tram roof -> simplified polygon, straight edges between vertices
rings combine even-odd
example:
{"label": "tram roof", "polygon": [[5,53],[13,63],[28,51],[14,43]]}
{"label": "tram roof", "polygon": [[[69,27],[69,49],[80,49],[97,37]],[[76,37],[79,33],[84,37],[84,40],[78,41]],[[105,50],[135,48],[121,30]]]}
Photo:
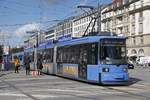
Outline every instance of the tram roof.
{"label": "tram roof", "polygon": [[44,43],[39,44],[38,49],[41,49],[52,48],[54,47],[54,45],[53,41],[45,41],[47,42],[42,42]]}
{"label": "tram roof", "polygon": [[57,43],[58,46],[71,45],[81,44],[88,43],[98,42],[102,39],[126,39],[126,37],[112,36],[86,36],[88,37],[84,37],[76,39],[69,40],[63,41]]}
{"label": "tram roof", "polygon": [[24,55],[24,51],[20,51],[22,52],[18,52],[11,54],[14,55],[21,55],[19,54]]}
{"label": "tram roof", "polygon": [[29,48],[25,48],[24,51],[25,52],[30,52],[34,51],[34,48],[32,47],[27,47]]}

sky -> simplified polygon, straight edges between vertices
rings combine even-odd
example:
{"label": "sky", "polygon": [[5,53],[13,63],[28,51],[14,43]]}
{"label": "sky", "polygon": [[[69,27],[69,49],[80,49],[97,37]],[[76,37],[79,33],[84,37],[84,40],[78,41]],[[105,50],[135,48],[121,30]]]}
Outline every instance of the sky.
{"label": "sky", "polygon": [[57,24],[55,23],[59,23],[55,21],[57,20],[61,20],[60,21],[66,18],[73,16],[78,15],[83,12],[81,10],[76,7],[79,5],[84,5],[97,6],[98,2],[101,1],[102,4],[107,4],[111,2],[112,0],[0,0],[0,42],[2,42],[8,45],[16,46],[17,45],[22,45],[23,43],[24,38],[25,38],[29,35],[25,33],[28,31],[37,30],[41,29],[44,30],[51,26]]}

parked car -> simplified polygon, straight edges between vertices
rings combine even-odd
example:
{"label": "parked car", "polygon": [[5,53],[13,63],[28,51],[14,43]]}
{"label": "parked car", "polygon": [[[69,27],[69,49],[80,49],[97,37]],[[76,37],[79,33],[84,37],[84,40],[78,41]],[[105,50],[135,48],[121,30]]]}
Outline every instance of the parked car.
{"label": "parked car", "polygon": [[134,64],[133,64],[129,62],[128,63],[128,69],[134,69]]}
{"label": "parked car", "polygon": [[136,62],[138,66],[139,64],[141,66],[146,65],[150,66],[150,56],[146,56],[148,57],[140,57],[139,60],[138,58]]}

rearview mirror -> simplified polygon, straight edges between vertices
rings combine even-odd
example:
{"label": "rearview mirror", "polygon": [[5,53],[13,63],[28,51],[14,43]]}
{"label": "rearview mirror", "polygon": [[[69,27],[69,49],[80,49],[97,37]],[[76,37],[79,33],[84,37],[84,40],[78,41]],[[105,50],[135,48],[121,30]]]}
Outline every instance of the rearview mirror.
{"label": "rearview mirror", "polygon": [[128,69],[134,69],[134,65],[132,64],[128,64]]}

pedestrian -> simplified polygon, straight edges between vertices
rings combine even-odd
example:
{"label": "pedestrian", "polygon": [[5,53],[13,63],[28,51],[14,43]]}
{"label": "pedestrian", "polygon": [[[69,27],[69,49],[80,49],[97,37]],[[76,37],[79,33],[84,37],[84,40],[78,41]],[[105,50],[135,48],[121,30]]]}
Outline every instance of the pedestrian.
{"label": "pedestrian", "polygon": [[30,75],[30,58],[28,57],[25,58],[25,63],[24,63],[26,70],[26,75]]}
{"label": "pedestrian", "polygon": [[37,62],[37,67],[38,75],[41,75],[41,72],[43,67],[41,59],[39,58]]}
{"label": "pedestrian", "polygon": [[20,62],[18,57],[16,57],[15,60],[14,64],[15,62],[15,73],[19,73],[19,71],[18,71],[20,66]]}

